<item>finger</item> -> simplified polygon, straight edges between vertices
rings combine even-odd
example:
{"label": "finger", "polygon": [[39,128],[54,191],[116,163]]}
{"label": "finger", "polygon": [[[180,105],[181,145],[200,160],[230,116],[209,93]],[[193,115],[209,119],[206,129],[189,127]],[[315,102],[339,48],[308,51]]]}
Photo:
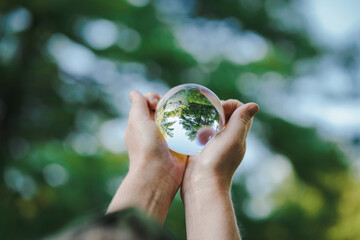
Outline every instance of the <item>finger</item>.
{"label": "finger", "polygon": [[227,123],[230,118],[230,117],[235,110],[243,105],[243,103],[237,100],[232,99],[228,99],[230,100],[222,101],[222,105],[224,110],[225,118],[225,123]]}
{"label": "finger", "polygon": [[150,117],[153,121],[155,118],[155,111],[158,103],[161,97],[160,96],[160,95],[154,92],[151,92],[144,94],[144,96],[147,100],[150,112]]}
{"label": "finger", "polygon": [[135,90],[134,90],[130,92],[129,97],[131,103],[131,107],[129,115],[130,120],[131,119],[150,119],[150,114],[148,105],[147,100],[141,93]]}
{"label": "finger", "polygon": [[246,139],[246,137],[251,125],[253,116],[258,112],[259,108],[259,106],[255,103],[246,103],[248,104],[243,104],[234,111],[233,111],[226,127],[223,131],[222,135],[227,139],[234,142],[234,143],[239,142],[243,143]]}
{"label": "finger", "polygon": [[157,103],[158,103],[160,99],[160,95],[154,92],[151,92],[144,94],[144,96],[147,100],[148,104],[150,108],[150,109],[154,111],[156,109]]}

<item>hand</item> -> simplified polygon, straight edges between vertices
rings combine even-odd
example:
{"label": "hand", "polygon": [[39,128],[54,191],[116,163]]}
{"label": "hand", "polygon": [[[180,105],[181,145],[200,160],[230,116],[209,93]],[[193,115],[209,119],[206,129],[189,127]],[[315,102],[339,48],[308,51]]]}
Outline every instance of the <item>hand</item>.
{"label": "hand", "polygon": [[200,191],[205,188],[215,188],[222,190],[229,191],[233,174],[241,162],[244,156],[246,147],[246,137],[252,123],[252,117],[256,114],[259,109],[258,104],[252,103],[244,104],[236,100],[223,101],[223,105],[226,122],[225,128],[218,134],[213,137],[206,145],[200,153],[193,155],[189,157],[182,185],[182,196],[188,192]]}
{"label": "hand", "polygon": [[260,108],[254,103],[243,104],[236,100],[226,100],[223,104],[226,120],[226,126],[221,132],[213,137],[206,145],[200,153],[190,156],[188,160],[183,180],[181,192],[185,208],[186,223],[187,229],[187,240],[194,240],[210,239],[237,240],[241,239],[237,225],[230,195],[230,188],[232,177],[236,169],[242,161],[245,152],[246,144],[246,137],[252,122],[252,118]]}
{"label": "hand", "polygon": [[130,168],[129,173],[140,171],[144,174],[144,171],[151,173],[155,179],[151,180],[167,181],[170,185],[171,190],[177,190],[181,184],[186,162],[187,156],[170,151],[165,140],[154,121],[155,110],[160,97],[157,93],[148,93],[143,96],[138,91],[132,91],[129,96],[132,106],[130,111],[128,124],[125,133],[125,141],[130,160]]}
{"label": "hand", "polygon": [[139,208],[146,212],[160,222],[163,222],[172,201],[181,184],[185,168],[187,156],[170,151],[166,142],[154,121],[154,115],[157,103],[161,97],[155,93],[148,93],[144,95],[136,91],[132,91],[129,95],[132,105],[130,110],[128,124],[125,133],[125,141],[129,156],[130,162],[129,171],[109,207],[108,212],[113,212],[125,207],[134,206]]}

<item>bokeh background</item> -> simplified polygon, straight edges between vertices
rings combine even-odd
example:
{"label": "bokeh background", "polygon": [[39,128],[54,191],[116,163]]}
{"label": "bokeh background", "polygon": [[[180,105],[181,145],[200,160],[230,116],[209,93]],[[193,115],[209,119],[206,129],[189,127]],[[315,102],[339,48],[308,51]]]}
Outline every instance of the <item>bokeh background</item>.
{"label": "bokeh background", "polygon": [[[104,211],[127,171],[128,159],[123,139],[129,108],[128,93],[133,88],[143,93],[154,91],[164,94],[169,88],[182,83],[197,83],[209,87],[222,99],[235,98],[244,102],[255,101],[261,106],[248,140],[248,151],[234,178],[232,194],[238,220],[244,239],[254,240],[279,239],[360,239],[360,13],[360,1],[354,0],[164,0],[46,0],[1,0],[0,8],[0,239],[36,239],[51,235],[61,229],[75,219]],[[185,239],[184,208],[177,195],[165,224],[178,239]]]}

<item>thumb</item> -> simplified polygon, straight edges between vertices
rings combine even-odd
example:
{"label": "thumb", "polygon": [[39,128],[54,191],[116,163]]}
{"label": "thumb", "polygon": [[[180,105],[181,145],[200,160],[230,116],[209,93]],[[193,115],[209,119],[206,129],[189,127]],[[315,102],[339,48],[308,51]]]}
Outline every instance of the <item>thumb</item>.
{"label": "thumb", "polygon": [[238,142],[244,142],[246,139],[246,137],[251,125],[253,116],[258,112],[259,108],[259,106],[255,103],[247,103],[237,108],[232,114],[225,129],[224,128],[223,133],[222,135],[227,139],[231,141]]}
{"label": "thumb", "polygon": [[129,115],[129,119],[150,119],[150,114],[148,105],[147,100],[141,93],[135,90],[132,90],[129,95],[129,98],[131,103],[131,107]]}

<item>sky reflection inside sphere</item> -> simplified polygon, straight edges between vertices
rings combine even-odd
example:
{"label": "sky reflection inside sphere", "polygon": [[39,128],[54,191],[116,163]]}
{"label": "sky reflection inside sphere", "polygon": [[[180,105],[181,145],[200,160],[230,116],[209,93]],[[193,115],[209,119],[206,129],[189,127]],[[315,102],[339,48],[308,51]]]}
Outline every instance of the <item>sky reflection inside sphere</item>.
{"label": "sky reflection inside sphere", "polygon": [[156,124],[167,142],[170,149],[176,152],[188,155],[191,155],[200,152],[202,149],[211,138],[223,128],[224,124],[224,115],[222,106],[218,97],[210,90],[200,85],[194,84],[184,84],[173,88],[166,93],[159,103],[156,110]]}

